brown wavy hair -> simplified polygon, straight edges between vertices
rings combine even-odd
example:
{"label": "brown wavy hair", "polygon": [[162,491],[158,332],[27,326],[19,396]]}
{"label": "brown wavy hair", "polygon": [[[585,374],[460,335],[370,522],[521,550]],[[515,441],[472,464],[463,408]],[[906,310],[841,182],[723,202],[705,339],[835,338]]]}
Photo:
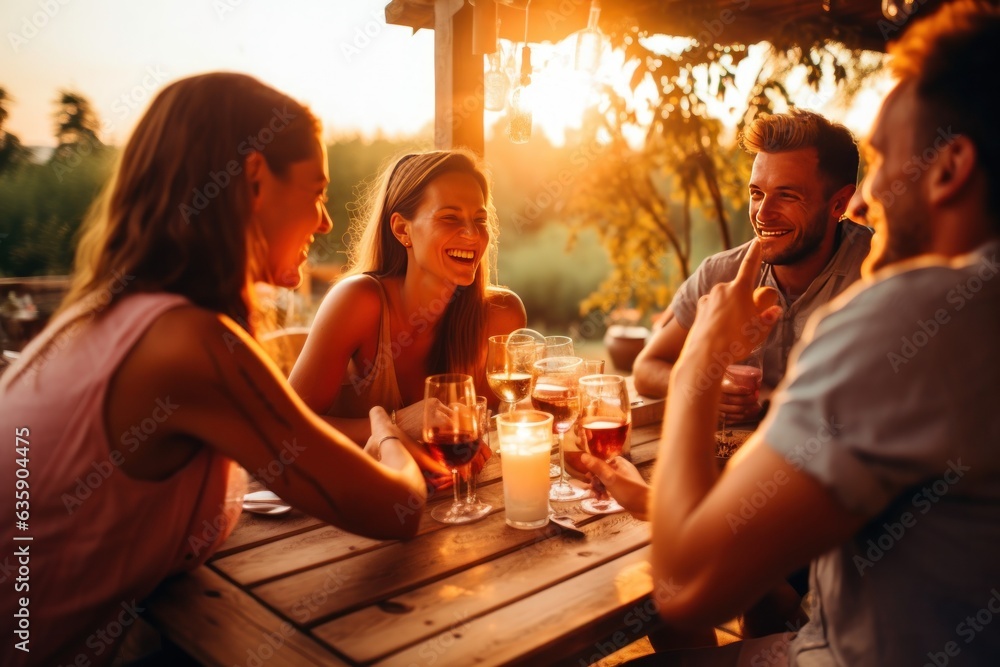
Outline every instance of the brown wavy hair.
{"label": "brown wavy hair", "polygon": [[812,147],[817,150],[819,172],[826,178],[827,197],[846,185],[856,185],[859,167],[859,150],[853,134],[842,124],[831,122],[820,114],[800,108],[793,108],[786,114],[761,115],[749,123],[739,137],[739,145],[747,152],[755,155],[760,152],[774,153]]}
{"label": "brown wavy hair", "polygon": [[[267,280],[264,241],[250,214],[250,191],[243,173],[246,157],[256,150],[279,178],[286,176],[291,165],[314,155],[321,130],[320,123],[307,108],[286,95],[247,75],[217,72],[182,79],[165,87],[153,100],[124,147],[108,184],[88,214],[77,250],[71,287],[59,311],[79,302],[91,302],[96,310],[105,310],[129,292],[168,292],[185,296],[196,305],[230,316],[253,335],[251,281]],[[124,285],[124,289],[107,289],[111,280]]]}
{"label": "brown wavy hair", "polygon": [[456,172],[471,175],[481,187],[487,211],[488,245],[471,285],[457,287],[441,318],[429,358],[430,373],[461,372],[475,376],[482,361],[485,337],[487,307],[491,293],[501,290],[492,281],[496,265],[497,241],[499,226],[491,194],[488,172],[478,157],[468,149],[406,154],[390,161],[372,183],[363,192],[348,235],[348,266],[343,277],[369,273],[379,278],[405,275],[408,261],[406,250],[392,232],[390,222],[393,212],[411,220],[417,211],[429,183],[442,174]]}

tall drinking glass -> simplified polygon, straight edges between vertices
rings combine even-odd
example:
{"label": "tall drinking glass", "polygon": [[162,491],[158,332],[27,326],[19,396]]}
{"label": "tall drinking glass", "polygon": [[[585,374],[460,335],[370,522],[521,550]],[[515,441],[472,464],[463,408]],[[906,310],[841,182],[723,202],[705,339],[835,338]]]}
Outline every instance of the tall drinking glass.
{"label": "tall drinking glass", "polygon": [[431,512],[431,516],[440,522],[452,524],[466,523],[477,520],[489,513],[490,506],[477,502],[473,490],[467,493],[465,499],[461,499],[459,491],[459,469],[463,471],[468,479],[471,474],[471,463],[478,451],[481,444],[475,388],[471,376],[463,374],[442,374],[428,377],[425,381],[423,440],[432,455],[451,469],[454,493],[452,505],[439,505]]}
{"label": "tall drinking glass", "polygon": [[[727,367],[724,373],[721,384],[723,391],[742,391],[748,394],[759,392],[762,382],[762,366],[763,348],[757,348],[746,358]],[[726,444],[730,442],[727,430],[727,413],[721,412],[722,426],[722,439]]]}
{"label": "tall drinking glass", "polygon": [[526,334],[509,334],[489,337],[488,342],[486,369],[488,384],[495,395],[501,399],[500,413],[508,412],[514,409],[516,403],[528,397],[530,393],[532,366],[536,358],[535,338]]}
{"label": "tall drinking glass", "polygon": [[[489,435],[491,412],[488,406],[488,399],[484,396],[476,396],[476,408],[477,422],[479,429],[480,448],[491,449]],[[470,464],[468,471],[466,505],[476,509],[473,511],[488,513],[493,507],[477,498],[477,473],[474,466]]]}
{"label": "tall drinking glass", "polygon": [[578,382],[582,374],[583,364],[579,357],[565,356],[544,358],[536,361],[533,367],[533,384],[531,398],[534,408],[553,416],[553,429],[556,435],[559,447],[559,476],[556,482],[551,486],[549,498],[554,501],[567,501],[574,500],[587,496],[586,490],[571,485],[565,470],[563,443],[564,434],[572,427],[579,413],[579,391]]}
{"label": "tall drinking glass", "polygon": [[[586,452],[607,462],[620,455],[629,433],[631,422],[630,401],[624,377],[599,374],[581,377],[579,384],[581,409],[580,420]],[[623,511],[623,507],[612,498],[587,498],[580,504],[583,510],[593,515]],[[597,489],[603,489],[598,480]]]}

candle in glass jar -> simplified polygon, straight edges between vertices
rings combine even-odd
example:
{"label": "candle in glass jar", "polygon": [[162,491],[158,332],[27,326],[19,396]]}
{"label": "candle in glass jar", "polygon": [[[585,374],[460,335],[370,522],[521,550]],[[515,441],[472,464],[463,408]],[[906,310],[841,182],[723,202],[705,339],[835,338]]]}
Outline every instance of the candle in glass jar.
{"label": "candle in glass jar", "polygon": [[518,410],[510,413],[499,415],[497,419],[497,431],[500,444],[506,519],[507,524],[516,528],[531,529],[543,526],[548,522],[549,467],[552,443],[552,415],[532,410]]}

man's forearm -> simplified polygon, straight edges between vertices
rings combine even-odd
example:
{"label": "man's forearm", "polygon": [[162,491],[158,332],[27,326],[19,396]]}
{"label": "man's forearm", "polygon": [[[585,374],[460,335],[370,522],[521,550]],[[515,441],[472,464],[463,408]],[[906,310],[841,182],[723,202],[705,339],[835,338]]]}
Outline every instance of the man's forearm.
{"label": "man's forearm", "polygon": [[673,368],[657,468],[653,486],[653,507],[661,509],[660,516],[667,519],[660,524],[669,531],[680,533],[686,520],[708,493],[718,478],[719,474],[714,452],[717,407],[721,393],[721,372],[715,373],[713,364],[719,364],[707,352],[698,350],[680,360]]}
{"label": "man's forearm", "polygon": [[666,396],[674,363],[655,358],[645,358],[639,357],[633,369],[633,380],[636,391],[641,395],[653,398],[662,398]]}

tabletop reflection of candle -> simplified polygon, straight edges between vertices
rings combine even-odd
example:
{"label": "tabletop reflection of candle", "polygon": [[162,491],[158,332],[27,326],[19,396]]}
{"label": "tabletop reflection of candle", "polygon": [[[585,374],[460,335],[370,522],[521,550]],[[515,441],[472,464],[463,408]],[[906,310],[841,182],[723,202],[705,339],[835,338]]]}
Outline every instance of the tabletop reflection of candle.
{"label": "tabletop reflection of candle", "polygon": [[544,526],[548,521],[549,466],[552,444],[552,415],[534,410],[517,410],[497,417],[497,431],[500,444],[506,519],[507,524],[515,528],[530,529]]}

